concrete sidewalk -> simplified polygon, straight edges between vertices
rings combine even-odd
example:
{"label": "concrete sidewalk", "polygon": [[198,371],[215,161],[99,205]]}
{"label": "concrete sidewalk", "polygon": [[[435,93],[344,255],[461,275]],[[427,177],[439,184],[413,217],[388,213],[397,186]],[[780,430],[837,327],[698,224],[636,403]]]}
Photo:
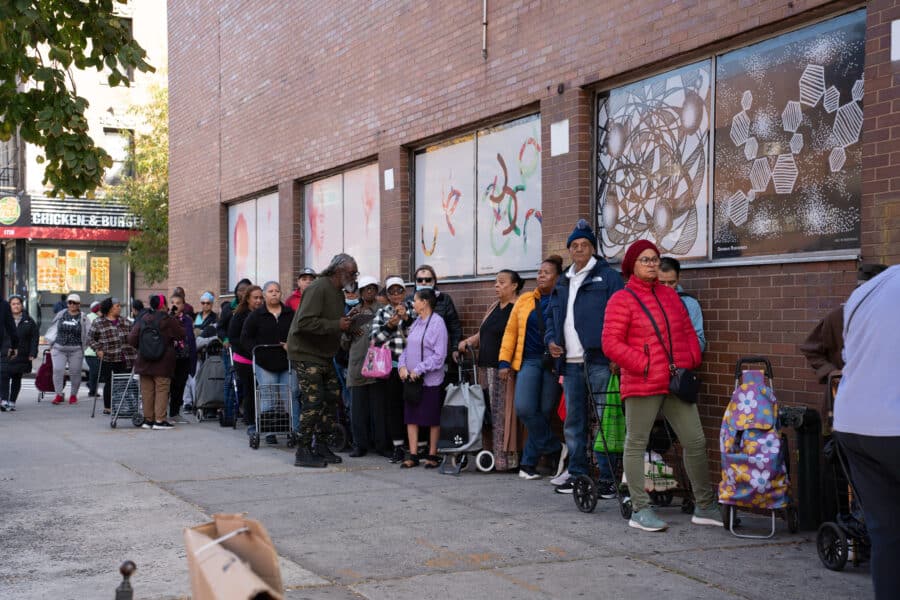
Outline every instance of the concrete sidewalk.
{"label": "concrete sidewalk", "polygon": [[126,419],[111,430],[108,417],[89,418],[91,405],[84,396],[76,406],[38,403],[30,381],[26,382],[15,413],[0,413],[0,545],[0,596],[12,598],[111,598],[119,581],[118,565],[127,558],[139,566],[132,580],[136,599],[188,597],[189,588],[182,529],[207,521],[214,512],[246,512],[266,525],[279,551],[288,598],[334,599],[475,598],[772,598],[871,598],[872,586],[866,567],[836,573],[826,570],[817,559],[813,533],[789,534],[781,521],[775,540],[756,542],[735,538],[722,528],[693,526],[678,508],[659,510],[671,529],[656,535],[628,528],[614,501],[600,500],[595,514],[578,513],[571,496],[555,495],[547,480],[525,481],[513,475],[466,472],[459,478],[420,469],[403,470],[379,457],[345,458],[344,464],[321,471],[293,468],[293,455],[283,445],[250,450],[245,435],[212,422],[184,424],[172,431],[135,430]]}

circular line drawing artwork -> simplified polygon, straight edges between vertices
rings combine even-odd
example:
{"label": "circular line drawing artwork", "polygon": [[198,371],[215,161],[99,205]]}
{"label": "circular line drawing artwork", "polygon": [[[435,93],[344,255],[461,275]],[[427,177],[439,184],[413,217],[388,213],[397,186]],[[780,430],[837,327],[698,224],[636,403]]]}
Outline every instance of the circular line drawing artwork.
{"label": "circular line drawing artwork", "polygon": [[622,256],[628,245],[639,239],[651,239],[663,253],[681,255],[705,253],[705,243],[699,250],[695,249],[705,223],[707,168],[709,145],[710,65],[703,63],[658,76],[611,92],[598,106],[598,224],[602,231],[604,249],[607,256]]}

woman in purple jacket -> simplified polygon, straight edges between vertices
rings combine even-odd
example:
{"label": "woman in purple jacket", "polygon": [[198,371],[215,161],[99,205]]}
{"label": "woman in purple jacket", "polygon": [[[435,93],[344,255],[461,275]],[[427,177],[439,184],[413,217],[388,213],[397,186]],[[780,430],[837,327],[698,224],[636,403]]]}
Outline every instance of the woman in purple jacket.
{"label": "woman in purple jacket", "polygon": [[432,289],[420,289],[414,295],[413,306],[418,317],[408,331],[406,347],[398,361],[398,370],[401,381],[423,380],[421,396],[416,404],[405,402],[404,419],[407,426],[410,453],[401,465],[404,469],[419,466],[419,457],[416,452],[420,426],[430,427],[429,455],[423,457],[426,469],[438,467],[437,446],[440,430],[441,398],[441,388],[444,378],[444,365],[447,353],[448,332],[442,317],[434,312],[437,297]]}

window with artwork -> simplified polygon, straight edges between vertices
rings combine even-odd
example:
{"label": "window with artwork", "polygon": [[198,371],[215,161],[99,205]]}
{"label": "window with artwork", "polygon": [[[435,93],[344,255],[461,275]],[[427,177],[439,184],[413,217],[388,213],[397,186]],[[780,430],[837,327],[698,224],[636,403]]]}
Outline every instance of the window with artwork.
{"label": "window with artwork", "polygon": [[379,176],[377,163],[374,163],[306,184],[304,192],[305,265],[319,271],[325,268],[335,254],[344,252],[356,258],[359,272],[364,275],[381,276],[381,238]]}
{"label": "window with artwork", "polygon": [[273,193],[234,204],[228,206],[228,243],[229,253],[228,276],[228,286],[231,290],[241,278],[248,278],[255,283],[261,284],[270,280],[279,281],[279,245],[271,240],[278,240],[278,193]]}
{"label": "window with artwork", "polygon": [[619,257],[633,240],[644,238],[654,241],[663,252],[681,257],[709,259],[774,256],[800,252],[841,251],[860,247],[861,141],[865,27],[865,10],[858,10],[602,94],[598,99],[598,222],[607,256]]}
{"label": "window with artwork", "polygon": [[415,154],[415,228],[416,264],[432,264],[440,278],[491,275],[504,268],[526,271],[536,270],[540,260],[542,231],[540,115],[533,115],[426,148]]}

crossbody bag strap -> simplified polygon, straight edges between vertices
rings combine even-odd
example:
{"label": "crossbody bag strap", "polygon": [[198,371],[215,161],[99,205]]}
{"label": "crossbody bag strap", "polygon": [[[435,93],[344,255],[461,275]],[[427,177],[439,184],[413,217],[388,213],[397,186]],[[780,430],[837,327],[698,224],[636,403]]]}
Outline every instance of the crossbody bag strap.
{"label": "crossbody bag strap", "polygon": [[[673,357],[669,352],[666,347],[659,328],[655,320],[650,312],[634,291],[626,287],[625,290],[633,296],[649,319],[651,323],[670,364],[670,371],[674,366],[674,361]],[[663,313],[665,317],[665,312],[663,312]],[[671,337],[670,338],[670,344],[671,342]]]}
{"label": "crossbody bag strap", "polygon": [[[427,328],[433,315],[433,312],[426,321],[426,324],[423,330],[421,342],[420,353],[420,359],[424,362],[424,345],[425,333],[427,332]],[[424,372],[422,375],[424,376]]]}
{"label": "crossbody bag strap", "polygon": [[534,298],[535,310],[538,314],[538,320],[540,339],[542,344],[544,343],[545,329],[545,324],[542,312],[540,309],[540,300],[539,296]]}

